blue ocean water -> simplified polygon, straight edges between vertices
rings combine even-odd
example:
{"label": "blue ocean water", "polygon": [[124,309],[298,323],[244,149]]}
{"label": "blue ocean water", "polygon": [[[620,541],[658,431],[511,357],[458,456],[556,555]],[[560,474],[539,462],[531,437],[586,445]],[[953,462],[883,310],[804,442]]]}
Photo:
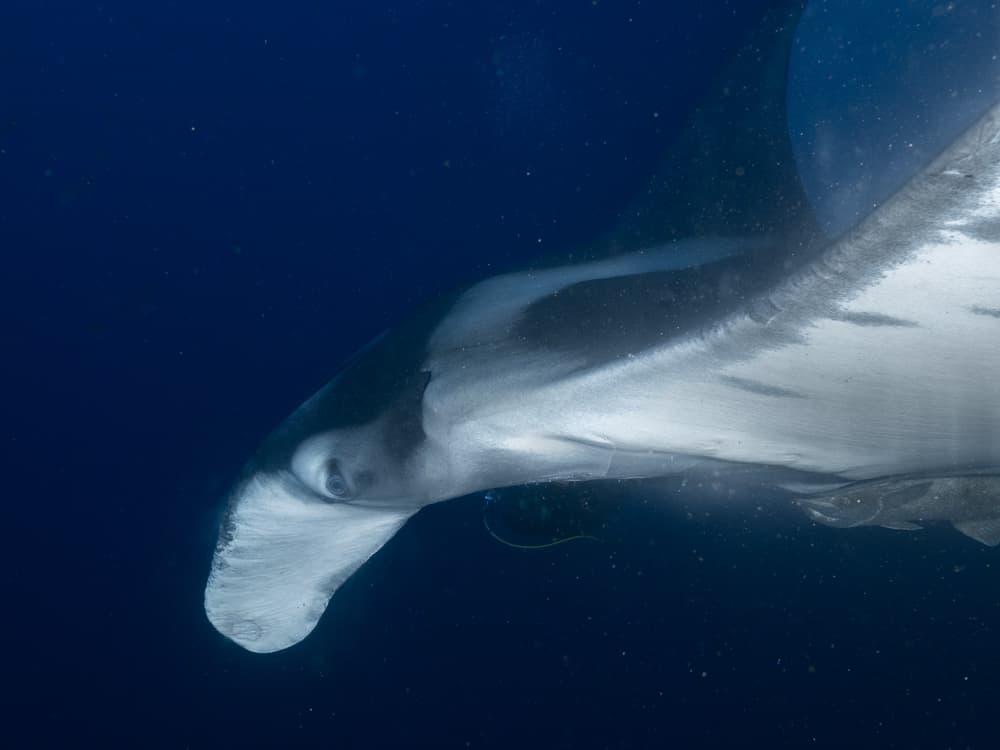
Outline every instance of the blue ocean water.
{"label": "blue ocean water", "polygon": [[[762,495],[730,507],[693,494],[675,503],[630,485],[607,490],[606,536],[531,552],[500,545],[483,528],[480,497],[427,507],[342,590],[312,636],[289,651],[264,656],[247,653],[218,636],[204,617],[203,590],[226,490],[264,435],[366,342],[426,300],[473,279],[588,243],[607,230],[642,187],[725,61],[772,3],[525,2],[147,3],[7,0],[0,10],[0,243],[3,254],[5,504],[5,745],[13,747],[583,747],[993,747],[998,553],[941,526],[910,535],[879,529],[828,530]],[[996,38],[986,23],[977,37],[956,36],[942,56]],[[852,77],[884,62],[879,54],[850,54]],[[928,92],[890,100],[924,103],[948,86],[931,80]],[[885,74],[868,96],[889,96],[901,80]],[[899,132],[864,130],[872,153]],[[845,102],[840,135],[860,130]],[[904,24],[889,37],[898,45],[921,27]],[[927,4],[930,19],[948,15],[948,5]],[[893,60],[927,47],[917,38]],[[917,122],[896,109],[885,122]],[[907,86],[926,80],[914,62]],[[843,35],[843,19],[818,28]],[[895,185],[874,186],[874,201]],[[908,143],[928,131],[910,127]]]}

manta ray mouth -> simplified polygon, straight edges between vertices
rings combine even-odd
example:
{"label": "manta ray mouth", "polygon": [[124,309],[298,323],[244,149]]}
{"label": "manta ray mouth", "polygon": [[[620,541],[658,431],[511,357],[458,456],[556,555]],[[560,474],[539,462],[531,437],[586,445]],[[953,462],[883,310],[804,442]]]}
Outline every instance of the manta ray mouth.
{"label": "manta ray mouth", "polygon": [[811,504],[807,504],[799,501],[799,504],[810,518],[826,525],[839,525],[841,520],[833,516],[827,515]]}
{"label": "manta ray mouth", "polygon": [[857,515],[858,508],[846,507],[843,502],[837,502],[827,497],[817,497],[813,498],[800,498],[795,501],[811,519],[826,525],[842,528],[849,528],[871,524],[883,512],[883,503],[879,500],[875,500],[872,504],[871,510],[860,516]]}
{"label": "manta ray mouth", "polygon": [[275,652],[298,643],[313,630],[334,591],[357,569],[390,539],[413,512],[319,502],[297,487],[294,479],[279,475],[255,476],[239,487],[213,559],[204,599],[207,618],[220,633],[248,650],[259,653]]}

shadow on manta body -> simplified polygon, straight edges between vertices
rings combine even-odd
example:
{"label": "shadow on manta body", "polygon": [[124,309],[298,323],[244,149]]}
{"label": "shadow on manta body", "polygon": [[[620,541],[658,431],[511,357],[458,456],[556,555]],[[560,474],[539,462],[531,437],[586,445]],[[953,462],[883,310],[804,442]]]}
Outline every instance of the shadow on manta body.
{"label": "shadow on manta body", "polygon": [[[835,242],[824,241],[807,219],[807,203],[791,196],[788,153],[775,156],[767,129],[745,127],[747,154],[771,147],[772,156],[740,173],[741,182],[778,164],[785,173],[756,178],[779,188],[742,193],[695,159],[690,170],[668,168],[668,180],[649,189],[610,248],[631,251],[580,264],[497,276],[441,301],[371,344],[266,440],[230,495],[205,593],[205,613],[220,633],[253,652],[287,649],[310,634],[337,588],[424,505],[496,487],[535,483],[754,471],[762,484],[793,490],[812,519],[834,526],[878,525],[911,530],[921,520],[945,520],[984,544],[1000,543],[1000,253],[1000,106],[994,106],[883,205]],[[681,205],[676,192],[706,200],[664,219],[643,204]],[[731,122],[710,108],[689,132],[704,136],[707,120]],[[701,153],[681,137],[676,152]],[[720,226],[734,232],[723,236],[709,230]],[[748,111],[737,95],[729,105]],[[723,150],[740,139],[720,139]]]}

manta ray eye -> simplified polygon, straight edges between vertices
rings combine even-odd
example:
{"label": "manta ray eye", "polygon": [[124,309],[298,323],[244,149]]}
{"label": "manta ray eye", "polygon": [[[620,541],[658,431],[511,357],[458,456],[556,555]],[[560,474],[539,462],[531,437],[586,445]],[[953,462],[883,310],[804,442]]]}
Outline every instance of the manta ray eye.
{"label": "manta ray eye", "polygon": [[331,462],[328,466],[324,483],[324,487],[329,497],[334,500],[346,500],[351,496],[350,488],[335,462]]}

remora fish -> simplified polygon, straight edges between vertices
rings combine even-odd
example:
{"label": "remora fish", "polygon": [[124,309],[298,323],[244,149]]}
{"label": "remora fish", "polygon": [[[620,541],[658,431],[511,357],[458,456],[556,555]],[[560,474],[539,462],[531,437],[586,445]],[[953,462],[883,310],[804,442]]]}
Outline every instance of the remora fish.
{"label": "remora fish", "polygon": [[[785,246],[815,247],[801,201],[780,191],[740,196],[741,219],[727,224],[750,238],[678,239],[642,246],[652,221],[648,212],[618,236],[634,251],[592,262],[491,278],[427,310],[369,346],[271,435],[233,489],[204,595],[207,617],[221,633],[252,652],[272,652],[293,645],[312,631],[335,590],[425,505],[488,488],[544,481],[663,476],[686,471],[758,468],[766,481],[785,486],[793,475],[813,518],[834,525],[883,524],[902,529],[923,518],[955,521],[961,530],[990,545],[1000,541],[1000,149],[1000,106],[995,106],[885,203],[836,242],[804,254],[807,258],[777,279],[754,275],[748,257]],[[643,199],[648,204],[671,190],[704,196],[700,166]],[[749,219],[752,210],[784,200],[784,226]],[[735,206],[731,185],[720,183],[721,204]],[[698,228],[698,218],[671,225],[681,235]],[[714,226],[712,210],[705,209],[704,226]]]}

